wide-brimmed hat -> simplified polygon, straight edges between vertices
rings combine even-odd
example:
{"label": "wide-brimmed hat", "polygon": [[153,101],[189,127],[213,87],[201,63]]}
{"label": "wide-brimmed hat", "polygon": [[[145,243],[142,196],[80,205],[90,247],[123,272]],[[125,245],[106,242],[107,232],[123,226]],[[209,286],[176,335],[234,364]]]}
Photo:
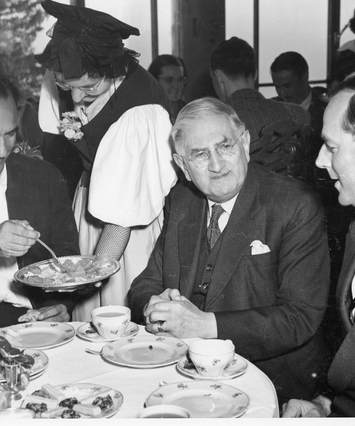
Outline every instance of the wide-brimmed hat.
{"label": "wide-brimmed hat", "polygon": [[115,18],[108,14],[85,7],[65,5],[51,0],[44,0],[42,6],[46,12],[58,19],[49,34],[51,38],[42,54],[36,55],[36,59],[44,66],[54,71],[61,72],[66,79],[80,78],[84,73],[98,73],[110,77],[115,77],[124,73],[128,55],[132,58],[138,54],[125,48],[122,40],[127,38],[131,35],[140,35],[139,30]]}

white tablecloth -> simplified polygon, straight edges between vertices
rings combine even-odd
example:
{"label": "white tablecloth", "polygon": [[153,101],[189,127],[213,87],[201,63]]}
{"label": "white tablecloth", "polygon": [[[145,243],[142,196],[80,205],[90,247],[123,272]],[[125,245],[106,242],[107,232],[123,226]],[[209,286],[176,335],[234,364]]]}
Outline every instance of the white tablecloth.
{"label": "white tablecloth", "polygon": [[[49,356],[49,362],[47,370],[39,377],[31,381],[24,394],[30,393],[47,383],[54,385],[79,382],[106,385],[118,390],[123,394],[124,400],[119,412],[114,416],[118,418],[136,418],[138,413],[142,410],[145,401],[149,394],[156,389],[161,381],[170,382],[186,381],[193,380],[178,373],[174,365],[159,368],[147,369],[136,369],[117,366],[104,361],[100,355],[95,355],[85,352],[85,348],[101,349],[102,344],[85,341],[75,336],[72,341],[64,345],[43,351]],[[278,417],[278,404],[275,389],[269,378],[249,361],[247,370],[245,374],[232,380],[228,380],[224,382],[240,389],[250,396],[250,405],[246,413],[243,417],[248,418],[265,418]],[[140,327],[139,334],[147,334],[143,327]],[[76,328],[82,323],[71,323]],[[184,339],[187,344],[192,339]]]}

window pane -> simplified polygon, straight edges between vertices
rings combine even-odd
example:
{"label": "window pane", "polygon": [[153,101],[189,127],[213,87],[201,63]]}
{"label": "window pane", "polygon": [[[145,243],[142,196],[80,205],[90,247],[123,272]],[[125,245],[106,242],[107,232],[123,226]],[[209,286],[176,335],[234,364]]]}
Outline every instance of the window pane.
{"label": "window pane", "polygon": [[[340,19],[340,32],[347,23],[353,17],[354,13],[355,4],[354,0],[341,0]],[[355,39],[355,36],[353,32],[348,28],[347,28],[341,37],[340,41],[340,45],[341,45],[348,41],[353,40]]]}
{"label": "window pane", "polygon": [[158,0],[157,4],[158,10],[158,46],[159,54],[172,54],[172,32],[173,28],[172,5],[172,0]]}
{"label": "window pane", "polygon": [[327,47],[327,10],[328,12],[327,0],[277,0],[260,0],[260,9],[259,22],[260,26],[259,41],[260,54],[259,55],[259,82],[271,82],[271,78],[269,69],[272,62],[279,54],[285,51],[296,51],[303,55],[308,63],[309,67],[309,78],[312,80],[326,79]]}
{"label": "window pane", "polygon": [[107,0],[103,1],[91,0],[85,0],[85,6],[87,7],[105,12],[130,25],[136,27],[140,30],[140,36],[132,36],[124,41],[125,46],[140,53],[139,62],[144,67],[148,67],[152,59],[151,50],[151,25],[150,0]]}
{"label": "window pane", "polygon": [[243,39],[253,46],[253,1],[249,0],[225,0],[225,8],[226,30],[225,28],[226,36],[226,40],[233,36],[236,36]]}

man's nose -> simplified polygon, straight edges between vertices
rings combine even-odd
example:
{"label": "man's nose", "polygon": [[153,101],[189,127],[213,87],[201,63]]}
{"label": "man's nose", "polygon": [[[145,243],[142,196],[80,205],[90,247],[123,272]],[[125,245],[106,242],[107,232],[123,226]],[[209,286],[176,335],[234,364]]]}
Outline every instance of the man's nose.
{"label": "man's nose", "polygon": [[331,155],[324,144],[323,144],[320,150],[316,159],[315,163],[318,168],[329,169],[331,166]]}
{"label": "man's nose", "polygon": [[74,103],[80,103],[83,99],[85,97],[85,93],[79,88],[72,88],[71,90],[72,98]]}
{"label": "man's nose", "polygon": [[208,169],[213,172],[218,172],[223,168],[224,164],[224,160],[216,151],[212,151],[210,155]]}

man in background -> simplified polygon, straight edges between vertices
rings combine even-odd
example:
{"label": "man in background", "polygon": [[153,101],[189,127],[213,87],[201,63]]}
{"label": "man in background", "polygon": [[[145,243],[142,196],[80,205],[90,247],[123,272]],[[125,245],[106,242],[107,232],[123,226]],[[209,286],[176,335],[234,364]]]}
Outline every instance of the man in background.
{"label": "man in background", "polygon": [[[256,63],[254,50],[247,42],[237,37],[233,37],[220,43],[211,54],[210,69],[212,80],[215,90],[221,100],[232,106],[250,133],[250,153],[251,161],[260,163],[274,171],[295,176],[295,162],[306,163],[307,159],[306,149],[309,142],[305,139],[303,131],[309,123],[309,114],[299,106],[292,103],[281,103],[265,98],[255,87],[256,71]],[[296,173],[305,178],[305,173]]]}

